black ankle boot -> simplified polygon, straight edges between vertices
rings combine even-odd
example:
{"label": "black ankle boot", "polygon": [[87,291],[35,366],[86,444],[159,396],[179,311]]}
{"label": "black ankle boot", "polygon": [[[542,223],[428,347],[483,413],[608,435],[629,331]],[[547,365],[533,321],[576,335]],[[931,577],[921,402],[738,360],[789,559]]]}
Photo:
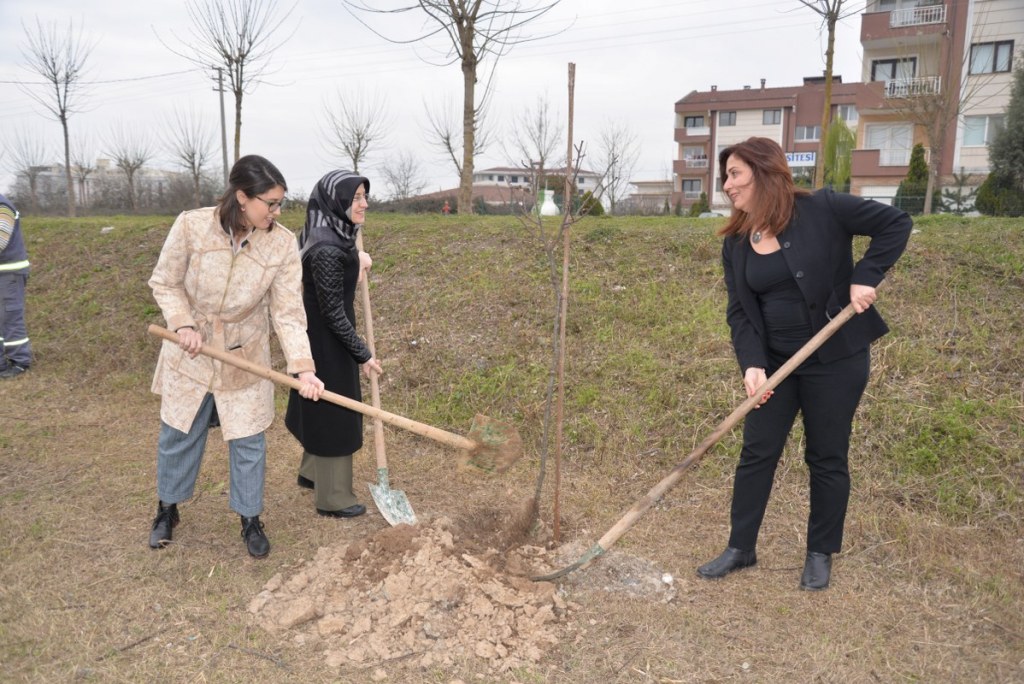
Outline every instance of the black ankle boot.
{"label": "black ankle boot", "polygon": [[828,588],[830,580],[831,562],[831,554],[807,551],[805,564],[800,583],[800,589],[808,591],[820,591]]}
{"label": "black ankle boot", "polygon": [[745,551],[728,546],[725,551],[717,558],[699,567],[697,571],[700,576],[709,579],[719,579],[734,571],[755,565],[757,561],[755,550]]}
{"label": "black ankle boot", "polygon": [[270,549],[270,544],[264,532],[264,525],[259,519],[259,515],[251,517],[241,516],[242,527],[241,536],[245,541],[247,548],[249,554],[256,558],[262,558],[268,556]]}
{"label": "black ankle boot", "polygon": [[176,504],[172,504],[165,506],[162,501],[158,501],[158,509],[157,514],[153,522],[151,532],[149,539],[149,546],[154,549],[158,549],[162,548],[172,541],[172,529],[179,523],[179,516]]}

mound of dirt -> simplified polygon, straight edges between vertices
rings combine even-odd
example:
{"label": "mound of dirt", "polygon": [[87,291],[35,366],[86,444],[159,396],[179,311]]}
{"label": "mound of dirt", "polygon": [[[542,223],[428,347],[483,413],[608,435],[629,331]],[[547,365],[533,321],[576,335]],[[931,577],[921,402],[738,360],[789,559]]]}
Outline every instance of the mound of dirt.
{"label": "mound of dirt", "polygon": [[329,665],[350,668],[367,668],[397,660],[412,660],[421,666],[448,665],[473,657],[483,660],[494,671],[503,672],[539,661],[545,648],[557,643],[572,629],[567,618],[572,605],[560,596],[554,584],[529,580],[547,552],[542,547],[520,546],[501,553],[491,548],[475,555],[465,552],[450,519],[440,517],[433,522],[384,528],[370,537],[344,545],[322,547],[314,558],[287,578],[276,574],[250,603],[249,610],[267,631],[282,633],[294,632],[297,640],[318,646]]}

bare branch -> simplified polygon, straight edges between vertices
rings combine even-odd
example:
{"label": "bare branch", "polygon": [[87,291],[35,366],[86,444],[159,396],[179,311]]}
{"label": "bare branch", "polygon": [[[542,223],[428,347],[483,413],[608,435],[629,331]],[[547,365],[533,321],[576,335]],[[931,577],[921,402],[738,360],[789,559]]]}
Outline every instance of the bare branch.
{"label": "bare branch", "polygon": [[[561,30],[545,34],[527,35],[522,32],[528,24],[543,16],[559,4],[561,0],[542,2],[522,0],[419,0],[415,3],[405,0],[390,8],[380,7],[381,3],[364,0],[344,0],[348,11],[378,36],[397,44],[433,45],[430,40],[440,35],[446,38],[440,64],[460,63],[463,85],[462,130],[462,145],[455,145],[454,130],[447,125],[448,119],[428,110],[429,124],[437,141],[459,171],[458,212],[472,213],[472,181],[474,166],[474,153],[483,147],[475,139],[481,129],[481,121],[497,61],[516,45],[557,35]],[[387,16],[406,13],[419,10],[426,16],[425,29],[411,38],[397,38],[380,33],[361,17],[361,13]],[[487,58],[491,60],[491,71],[481,99],[477,102],[478,71]],[[455,157],[461,150],[461,161]]]}
{"label": "bare branch", "polygon": [[26,128],[10,131],[9,138],[4,141],[4,152],[11,157],[15,173],[18,178],[24,178],[27,184],[29,193],[29,206],[31,213],[38,213],[39,206],[38,187],[38,178],[46,168],[48,151],[44,142],[36,133]]}
{"label": "bare branch", "polygon": [[34,31],[22,23],[23,30],[29,45],[22,52],[25,62],[23,66],[46,81],[46,92],[39,92],[25,85],[19,86],[30,98],[42,106],[54,118],[61,123],[64,141],[64,161],[68,216],[75,216],[75,195],[71,175],[70,146],[68,120],[78,109],[86,63],[93,46],[86,43],[81,34],[77,33],[73,21],[69,20],[66,30],[61,33],[56,22],[45,24],[37,17]]}
{"label": "bare branch", "polygon": [[404,200],[419,194],[428,183],[422,178],[418,160],[409,150],[403,150],[398,157],[389,159],[382,167],[381,172],[388,190],[389,200]]}
{"label": "bare branch", "polygon": [[603,179],[601,184],[602,194],[608,198],[610,212],[614,213],[616,205],[625,195],[628,188],[628,182],[639,156],[639,147],[636,135],[625,122],[612,122],[607,123],[600,133],[596,161]]}
{"label": "bare branch", "polygon": [[173,48],[157,36],[169,50],[204,69],[222,69],[235,102],[234,160],[238,160],[240,153],[242,99],[263,81],[272,54],[293,35],[298,26],[287,36],[275,41],[274,36],[283,24],[282,17],[289,18],[296,4],[282,12],[273,0],[185,0],[190,20],[190,38],[178,39],[182,45],[181,49]]}
{"label": "bare branch", "polygon": [[380,92],[369,95],[359,92],[347,91],[343,93],[339,88],[333,101],[324,101],[324,114],[326,121],[323,127],[323,134],[336,155],[349,161],[354,172],[358,173],[360,165],[372,150],[378,146],[391,128],[387,99]]}
{"label": "bare branch", "polygon": [[138,173],[142,170],[146,163],[154,157],[154,147],[147,134],[139,130],[125,126],[123,123],[117,123],[112,126],[105,144],[106,152],[125,176],[130,207],[133,212],[137,211],[136,182]]}
{"label": "bare branch", "polygon": [[201,195],[202,183],[206,167],[214,159],[213,133],[194,110],[183,111],[175,109],[172,120],[166,125],[170,135],[166,143],[167,150],[176,163],[188,173],[192,181],[193,197],[194,206],[198,207],[202,205]]}

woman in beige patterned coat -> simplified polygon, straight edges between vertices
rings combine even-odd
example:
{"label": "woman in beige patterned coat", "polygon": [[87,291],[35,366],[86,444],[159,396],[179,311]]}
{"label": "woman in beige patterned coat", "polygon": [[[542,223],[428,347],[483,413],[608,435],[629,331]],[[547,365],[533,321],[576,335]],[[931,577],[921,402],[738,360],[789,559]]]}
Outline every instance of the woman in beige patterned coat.
{"label": "woman in beige patterned coat", "polygon": [[318,400],[325,386],[316,376],[306,331],[306,321],[301,294],[301,265],[294,235],[277,222],[287,187],[279,170],[265,158],[253,155],[240,158],[231,170],[228,187],[217,206],[183,212],[172,225],[149,283],[169,328],[179,334],[179,344],[163,341],[151,389],[162,397],[157,471],[158,509],[148,542],[153,549],[161,548],[172,540],[172,530],[179,520],[177,504],[192,497],[211,423],[221,427],[223,439],[229,443],[230,477],[230,507],[241,516],[242,532],[249,554],[260,559],[269,553],[270,545],[258,516],[262,513],[266,447],[264,432],[274,418],[274,388],[270,381],[198,354],[204,343],[266,367],[270,365],[270,332],[271,322],[287,361],[287,371],[303,381],[302,397]]}

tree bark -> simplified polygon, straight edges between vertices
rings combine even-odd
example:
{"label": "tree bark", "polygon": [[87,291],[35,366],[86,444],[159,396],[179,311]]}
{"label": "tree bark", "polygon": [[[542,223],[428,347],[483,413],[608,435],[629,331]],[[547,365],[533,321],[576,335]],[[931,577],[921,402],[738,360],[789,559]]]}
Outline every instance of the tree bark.
{"label": "tree bark", "polygon": [[464,38],[462,68],[464,83],[463,122],[463,158],[457,204],[457,214],[473,214],[472,195],[472,187],[474,168],[475,128],[475,92],[477,60],[473,50],[471,35],[468,40]]}

